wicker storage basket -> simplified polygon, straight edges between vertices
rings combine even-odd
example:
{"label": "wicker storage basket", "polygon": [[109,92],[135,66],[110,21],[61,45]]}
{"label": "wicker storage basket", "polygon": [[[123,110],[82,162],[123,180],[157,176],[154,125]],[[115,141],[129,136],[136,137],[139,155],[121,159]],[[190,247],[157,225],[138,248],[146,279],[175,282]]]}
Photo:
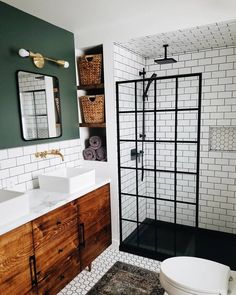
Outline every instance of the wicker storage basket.
{"label": "wicker storage basket", "polygon": [[86,123],[103,123],[104,121],[104,95],[97,95],[93,96],[81,96],[80,99],[80,104],[82,112],[83,120]]}
{"label": "wicker storage basket", "polygon": [[94,85],[101,84],[102,79],[101,75],[102,71],[102,54],[96,54],[94,55],[86,55],[79,57],[78,62],[79,76],[80,84],[81,86]]}

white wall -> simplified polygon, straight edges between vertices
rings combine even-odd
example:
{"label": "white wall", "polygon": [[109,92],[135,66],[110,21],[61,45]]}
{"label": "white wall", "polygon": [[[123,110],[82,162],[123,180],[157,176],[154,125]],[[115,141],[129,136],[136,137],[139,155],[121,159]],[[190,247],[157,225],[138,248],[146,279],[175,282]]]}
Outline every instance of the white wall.
{"label": "white wall", "polygon": [[[111,178],[112,204],[112,214],[113,242],[118,243],[119,239],[119,217],[118,182],[117,167],[116,110],[115,81],[140,78],[138,74],[146,63],[147,77],[150,77],[154,71],[159,75],[166,75],[196,72],[203,72],[203,108],[202,147],[201,178],[200,225],[207,228],[230,232],[236,232],[236,221],[232,215],[234,214],[235,188],[234,171],[223,171],[225,169],[234,169],[235,155],[233,152],[209,152],[209,126],[219,125],[228,125],[232,124],[236,126],[234,119],[236,117],[235,113],[234,100],[231,99],[235,94],[235,90],[233,90],[235,77],[235,49],[225,49],[188,54],[183,54],[175,57],[179,62],[174,65],[168,65],[160,67],[154,63],[151,59],[145,61],[142,57],[116,45],[112,48],[108,43],[104,43],[105,69],[105,79],[106,91],[105,95],[106,101],[108,162],[104,163],[84,161],[84,165],[97,168],[97,173]],[[192,208],[181,208],[179,223],[193,224],[192,212]],[[160,204],[159,213],[159,218],[170,222],[173,217],[172,209],[168,209],[169,213],[166,213],[167,206]],[[134,214],[132,200],[127,198],[123,204],[124,214],[127,217]],[[143,217],[153,217],[153,203],[149,202],[144,207]],[[122,158],[124,162],[130,160],[130,148],[125,147],[122,151]],[[123,229],[124,237],[136,227],[126,222]],[[151,193],[151,189],[150,185],[152,176],[146,174],[146,194]],[[147,132],[151,133],[153,127],[152,118],[149,118],[149,123],[147,123]],[[133,179],[131,175],[126,184],[128,189],[132,189],[132,183]],[[123,124],[127,134],[132,135],[128,125]],[[190,139],[192,139],[191,131],[196,127],[192,126],[187,133]],[[151,151],[146,158],[146,164],[150,163]],[[129,101],[132,93],[124,98]],[[222,173],[222,178],[217,177],[218,173]],[[218,170],[220,162],[222,171]],[[222,194],[221,201],[219,198],[218,194]],[[226,86],[227,91],[221,90]],[[230,119],[226,116],[234,116]],[[187,164],[191,166],[190,160]],[[230,164],[231,168],[225,166]],[[221,186],[218,185],[221,180]]]}
{"label": "white wall", "polygon": [[[178,63],[159,66],[151,59],[146,60],[147,78],[154,72],[159,76],[163,76],[203,72],[201,136],[200,190],[199,227],[233,233],[236,233],[236,220],[235,216],[236,206],[236,184],[235,180],[236,172],[235,164],[236,160],[236,89],[235,85],[236,79],[236,48],[223,48],[197,52],[175,56]],[[179,102],[182,107],[196,107],[197,98],[197,80],[193,79],[179,80]],[[184,114],[179,114],[178,140],[196,140],[196,112]],[[157,82],[158,108],[173,108],[175,93],[174,84],[170,82]],[[157,124],[157,136],[161,139],[174,139],[174,122],[171,114],[166,113],[159,116]],[[188,150],[181,150],[179,145],[178,160],[179,168],[189,171],[194,171],[195,167],[196,150],[192,144]],[[178,197],[191,202],[195,192],[194,184],[195,176],[185,176],[184,179],[178,179]],[[157,186],[159,197],[169,199],[173,198],[173,179],[170,174],[162,173],[158,178]],[[162,169],[172,169],[174,160],[173,152],[166,153],[172,148],[158,145],[157,166]],[[122,49],[117,49],[127,56],[121,58],[122,63],[118,63],[119,58],[115,52],[115,76],[121,80],[125,80],[129,62],[130,53]],[[179,208],[177,219],[180,224],[194,225],[194,207],[185,205]],[[173,222],[173,206],[168,202],[158,202],[157,215],[158,219]],[[126,84],[121,90],[121,108],[131,110],[134,105],[132,99],[133,91],[131,86]],[[136,220],[136,202],[133,202],[132,197],[123,198],[123,207],[126,218]],[[127,120],[123,117],[121,125],[121,134],[123,138],[132,138],[134,129],[133,119],[130,114]],[[126,174],[122,180],[124,192],[136,193],[132,190],[135,185],[135,175]],[[132,166],[130,159],[130,150],[133,146],[126,143],[123,150],[121,146],[121,162],[123,166]],[[148,144],[145,149],[145,164],[147,168],[153,168],[153,144]],[[145,172],[146,195],[154,197],[153,175]],[[153,116],[149,115],[146,126],[147,139],[153,139],[153,129],[154,120]],[[152,200],[148,200],[146,206],[146,217],[154,218],[154,204]],[[146,109],[153,109],[153,83],[149,92],[149,99],[146,105]],[[219,131],[213,135],[217,150],[210,150],[210,136],[215,127]],[[132,224],[128,225],[125,221],[124,230],[128,228],[132,231]]]}
{"label": "white wall", "polygon": [[[72,139],[74,140],[69,140],[44,144],[40,144],[22,147],[4,149],[0,150],[0,188],[17,190],[24,191],[29,190],[34,188],[38,188],[38,175],[58,168],[67,167],[75,167],[80,165],[81,155],[81,145],[79,139]],[[45,150],[49,150],[52,149],[60,149],[65,159],[63,162],[59,156],[48,156],[46,159],[36,158],[34,154]]]}
{"label": "white wall", "polygon": [[[5,0],[5,2],[52,23],[76,33],[76,47],[81,48],[103,43],[104,48],[105,66],[106,100],[108,153],[109,161],[106,163],[95,163],[99,173],[111,176],[113,181],[112,192],[113,238],[118,239],[118,221],[117,172],[116,135],[115,98],[113,74],[113,50],[112,41],[119,41],[141,36],[149,35],[191,27],[222,21],[229,20],[235,18],[236,4],[235,0],[171,0],[167,1],[155,0],[129,0],[113,1],[102,0],[97,2],[92,0],[85,1],[71,0],[70,5],[66,2],[60,4],[55,11],[55,1],[41,0],[39,3],[26,0],[19,1],[15,0]],[[7,157],[7,150],[2,153]],[[53,9],[54,13],[50,13]]]}
{"label": "white wall", "polygon": [[[145,66],[145,59],[141,56],[134,53],[124,48],[114,44],[114,82],[122,80],[122,81],[127,80],[140,79],[139,73]],[[135,135],[134,120],[136,119],[130,114],[122,114],[120,117],[120,136],[124,139],[134,139]],[[136,177],[135,170],[129,170],[121,169],[121,186],[122,192],[136,194]],[[130,104],[134,109],[134,84],[128,86],[126,85],[119,88],[120,93],[119,102],[119,109],[124,111],[130,108]],[[121,196],[122,218],[135,220],[137,215],[136,202],[136,198],[123,195]],[[120,154],[121,166],[128,166],[134,167],[135,161],[130,161],[130,153],[131,149],[135,149],[135,144],[131,142],[127,143],[123,142],[120,146]],[[122,239],[126,238],[136,227],[136,224],[128,221],[122,221]],[[139,198],[139,221],[145,220],[147,211],[146,208],[146,199]],[[139,108],[142,104],[142,83],[140,83],[137,88],[138,96],[138,100],[137,102]],[[146,182],[139,182],[138,190],[140,195],[145,195],[146,191]],[[116,132],[112,132],[112,137],[116,136]],[[139,127],[139,133],[141,133],[141,129]],[[116,199],[118,203],[118,198],[116,198]]]}
{"label": "white wall", "polygon": [[235,18],[236,4],[235,0],[170,0],[166,1],[158,0],[149,0],[145,1],[141,0],[101,0],[97,1],[91,0],[80,0],[60,1],[60,5],[55,6],[55,0],[49,0],[31,1],[29,0],[2,0],[5,2],[38,17],[75,33],[77,41],[77,47],[81,48],[108,42],[126,40],[131,38],[144,36],[187,28],[229,20]]}
{"label": "white wall", "polygon": [[[119,241],[119,227],[118,208],[119,206],[118,197],[117,162],[117,154],[116,131],[116,115],[115,117],[116,102],[113,98],[114,89],[113,74],[113,46],[111,43],[103,44],[104,63],[105,83],[105,90],[106,126],[107,153],[108,162],[90,161],[86,161],[82,160],[82,165],[88,167],[96,169],[96,173],[98,176],[102,176],[111,180],[111,203],[112,225],[112,237],[114,245],[118,245]],[[88,136],[89,132],[88,132],[87,128],[80,128],[81,136],[81,142],[84,149],[84,141]],[[77,49],[76,54],[77,57],[83,53],[83,52]],[[78,96],[82,95],[85,93],[78,90]]]}
{"label": "white wall", "polygon": [[[99,9],[93,9],[100,18],[94,26],[81,26],[77,31],[73,28],[77,48],[84,48],[99,44],[103,44],[104,51],[105,75],[105,91],[107,122],[108,161],[106,164],[102,163],[94,163],[99,173],[111,176],[112,182],[112,229],[113,241],[119,242],[119,211],[118,188],[117,161],[117,148],[116,133],[117,129],[116,122],[116,99],[113,75],[113,65],[114,59],[112,41],[119,41],[128,40],[131,38],[155,34],[207,24],[215,22],[230,20],[235,18],[236,5],[235,1],[214,1],[210,0],[194,1],[169,1],[165,2],[156,0],[150,1],[124,1],[107,2],[105,6],[101,5]],[[122,79],[130,79],[126,76],[128,67],[127,67],[122,75],[115,73],[115,77]],[[115,64],[114,71],[120,70]],[[103,10],[100,16],[100,8]],[[84,165],[91,165],[88,162]],[[126,60],[126,56],[124,56],[124,61]],[[148,215],[148,206],[146,213]]]}
{"label": "white wall", "polygon": [[[203,85],[202,90],[202,104],[201,137],[200,170],[200,185],[199,226],[205,228],[227,232],[236,233],[236,220],[235,216],[236,208],[236,184],[235,180],[236,172],[236,151],[233,147],[233,137],[236,137],[236,48],[223,48],[205,51],[196,52],[175,56],[178,62],[174,64],[160,66],[154,63],[152,59],[147,60],[147,69],[150,73],[155,72],[160,76],[201,72]],[[218,150],[210,150],[210,136],[212,131],[212,127],[223,128],[223,132],[227,132],[231,129],[232,141],[231,150],[228,149],[229,136],[218,134],[214,141],[218,143]],[[180,90],[183,97],[190,103],[190,99],[195,92],[194,87],[191,87],[186,84],[184,92]],[[193,117],[185,119],[183,118],[181,126],[186,128],[195,126]],[[194,135],[194,129],[183,130],[184,134]],[[192,162],[187,157],[183,156],[184,165]],[[185,213],[187,218],[188,212]],[[189,213],[191,217],[191,211]]]}
{"label": "white wall", "polygon": [[[87,25],[82,25],[73,31],[75,34],[76,43],[79,48],[111,41],[126,41],[132,38],[140,37],[184,29],[233,19],[235,18],[236,2],[232,0],[178,0],[180,1],[172,0],[167,1],[151,0],[145,1],[141,0],[117,1],[114,0],[107,3],[102,2],[100,7],[94,10],[96,17],[101,16],[101,19],[96,19],[96,24]],[[100,9],[103,10],[100,15]]]}

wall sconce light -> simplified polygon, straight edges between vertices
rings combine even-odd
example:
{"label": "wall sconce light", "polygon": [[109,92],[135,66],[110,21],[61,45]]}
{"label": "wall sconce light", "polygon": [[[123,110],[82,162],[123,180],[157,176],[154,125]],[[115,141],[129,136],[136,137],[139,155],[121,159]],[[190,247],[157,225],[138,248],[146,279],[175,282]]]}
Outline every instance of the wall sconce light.
{"label": "wall sconce light", "polygon": [[31,51],[29,51],[23,48],[19,50],[19,55],[22,57],[31,57],[35,66],[38,68],[43,68],[45,63],[45,60],[53,62],[59,65],[65,67],[63,68],[68,68],[69,66],[69,62],[62,60],[57,60],[50,58],[46,57],[39,53],[34,53]]}

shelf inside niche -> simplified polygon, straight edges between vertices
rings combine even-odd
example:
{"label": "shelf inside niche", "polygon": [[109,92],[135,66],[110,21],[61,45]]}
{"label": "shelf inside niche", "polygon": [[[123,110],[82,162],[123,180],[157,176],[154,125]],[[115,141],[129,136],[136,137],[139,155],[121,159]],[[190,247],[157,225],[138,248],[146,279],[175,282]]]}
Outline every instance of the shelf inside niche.
{"label": "shelf inside niche", "polygon": [[104,83],[100,83],[102,84],[90,85],[81,85],[77,86],[77,89],[80,90],[86,90],[99,89],[103,89],[104,87]]}
{"label": "shelf inside niche", "polygon": [[106,127],[106,123],[79,123],[79,127],[83,127],[94,128],[104,128]]}
{"label": "shelf inside niche", "polygon": [[[80,129],[81,139],[83,143],[83,147],[84,149],[89,147],[89,138],[92,136],[98,136],[102,138],[102,142],[103,142],[102,146],[106,147],[107,146],[106,135],[106,123],[84,123],[84,119],[82,107],[80,101],[79,103],[81,118],[82,123],[79,123],[78,126]],[[105,95],[104,74],[104,69],[103,64],[102,64],[101,75],[101,83],[99,84],[85,85],[79,85],[77,86],[77,90],[81,90],[85,91],[82,93],[78,93],[80,98],[82,96],[87,96],[104,95],[104,99],[105,99]],[[101,45],[97,45],[99,46],[84,49],[83,52],[84,55],[103,54],[103,46]],[[103,162],[103,161],[99,161],[83,160],[92,164],[95,163]],[[105,100],[104,102],[104,113],[105,111]],[[104,163],[108,162],[106,161],[108,160],[104,161]],[[104,61],[102,58],[102,63]],[[104,119],[105,117],[105,112],[104,114]],[[79,74],[79,69],[78,72]]]}

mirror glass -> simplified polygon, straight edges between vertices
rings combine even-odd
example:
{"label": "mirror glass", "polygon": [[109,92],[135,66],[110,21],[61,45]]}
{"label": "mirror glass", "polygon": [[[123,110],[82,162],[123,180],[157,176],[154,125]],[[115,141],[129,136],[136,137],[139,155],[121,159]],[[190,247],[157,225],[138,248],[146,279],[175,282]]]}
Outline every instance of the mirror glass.
{"label": "mirror glass", "polygon": [[51,138],[59,137],[62,133],[61,116],[61,109],[59,93],[59,87],[58,78],[51,76],[47,76],[42,74],[20,71],[17,73],[21,115],[21,121],[22,125],[23,137],[26,140],[31,140]]}

